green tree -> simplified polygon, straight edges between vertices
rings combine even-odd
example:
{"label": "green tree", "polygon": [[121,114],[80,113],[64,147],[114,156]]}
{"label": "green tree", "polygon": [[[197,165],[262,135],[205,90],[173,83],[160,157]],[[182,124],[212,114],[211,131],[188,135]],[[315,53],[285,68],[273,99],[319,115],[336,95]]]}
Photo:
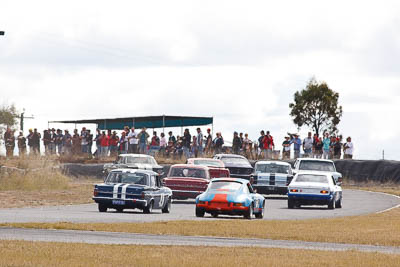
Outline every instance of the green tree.
{"label": "green tree", "polygon": [[305,89],[298,91],[294,94],[294,103],[290,103],[289,106],[291,110],[290,114],[293,119],[293,121],[299,128],[305,125],[311,128],[318,134],[325,130],[330,131],[337,131],[337,125],[339,124],[342,114],[342,106],[338,106],[339,94],[328,87],[327,83],[323,82],[317,82],[313,77],[308,83]]}
{"label": "green tree", "polygon": [[17,119],[19,116],[19,115],[14,105],[4,105],[0,107],[0,123],[9,127],[13,126],[17,124]]}

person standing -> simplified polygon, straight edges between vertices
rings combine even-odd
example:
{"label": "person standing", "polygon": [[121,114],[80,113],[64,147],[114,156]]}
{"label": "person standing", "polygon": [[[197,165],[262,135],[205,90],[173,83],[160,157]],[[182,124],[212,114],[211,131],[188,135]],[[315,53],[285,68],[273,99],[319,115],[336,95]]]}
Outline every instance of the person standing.
{"label": "person standing", "polygon": [[237,132],[235,130],[233,139],[232,144],[232,149],[234,154],[239,154],[240,150],[241,142]]}
{"label": "person standing", "polygon": [[196,137],[197,147],[198,155],[200,158],[203,154],[203,140],[204,138],[200,128],[197,128],[197,139]]}
{"label": "person standing", "polygon": [[191,154],[191,157],[197,157],[198,155],[197,137],[196,135],[193,135],[192,138]]}
{"label": "person standing", "polygon": [[184,134],[183,138],[182,136],[183,146],[183,152],[186,158],[188,158],[190,157],[191,141],[191,136],[189,130],[190,129],[185,129]]}
{"label": "person standing", "polygon": [[273,151],[275,146],[274,145],[273,137],[270,135],[270,131],[267,131],[264,140],[264,145],[263,143],[265,150],[266,148],[267,154],[267,158],[270,159],[272,158],[272,151]]}
{"label": "person standing", "polygon": [[50,131],[48,130],[44,130],[43,135],[43,142],[45,150],[45,154],[47,157],[50,153],[49,149],[50,139]]}
{"label": "person standing", "polygon": [[56,154],[56,140],[57,136],[55,128],[54,129],[53,127],[49,133],[50,137],[49,135],[49,153],[52,155]]}
{"label": "person standing", "polygon": [[264,148],[264,142],[265,134],[264,130],[261,130],[260,135],[260,137],[258,139],[258,158],[264,157],[265,158],[266,158],[266,154],[265,156],[266,150]]}
{"label": "person standing", "polygon": [[334,153],[333,158],[335,159],[339,159],[341,158],[341,154],[343,146],[342,141],[341,143],[341,138],[339,137],[337,137],[333,145],[333,151]]}
{"label": "person standing", "polygon": [[94,140],[96,143],[96,153],[95,151],[96,158],[100,158],[101,156],[101,140],[102,136],[100,130],[101,129],[96,129],[96,135]]}
{"label": "person standing", "polygon": [[343,147],[344,153],[344,159],[351,159],[353,158],[353,154],[354,146],[352,142],[351,137],[348,137],[346,140],[346,142]]}
{"label": "person standing", "polygon": [[23,132],[21,131],[20,130],[19,135],[17,139],[18,148],[19,152],[19,156],[21,157],[25,157],[26,155],[26,139],[23,135]]}
{"label": "person standing", "polygon": [[93,133],[92,135],[90,129],[87,130],[87,135],[86,139],[88,144],[87,147],[87,152],[89,157],[92,158],[92,153],[93,137]]}
{"label": "person standing", "polygon": [[6,150],[6,157],[9,158],[13,157],[14,150],[15,144],[15,140],[14,133],[11,129],[7,127],[7,129],[4,135],[5,144]]}
{"label": "person standing", "polygon": [[85,127],[83,127],[81,131],[80,137],[81,145],[81,153],[84,155],[88,153],[87,148],[88,144],[87,135],[87,131]]}
{"label": "person standing", "polygon": [[127,141],[126,138],[125,131],[123,131],[121,135],[121,139],[118,138],[116,131],[113,131],[111,136],[109,139],[110,156],[112,157],[116,157],[117,154],[122,152],[125,151],[125,142]]}
{"label": "person standing", "polygon": [[65,130],[62,138],[63,154],[69,156],[70,156],[72,151],[72,137],[68,130]]}
{"label": "person standing", "polygon": [[285,136],[285,139],[282,144],[283,147],[282,152],[282,159],[285,160],[290,159],[290,154],[291,148],[290,150],[291,145],[290,138],[289,136]]}
{"label": "person standing", "polygon": [[292,137],[291,143],[293,143],[294,149],[294,158],[296,159],[300,157],[300,149],[302,144],[302,140],[300,139],[298,134],[293,134],[294,138]]}
{"label": "person standing", "polygon": [[211,133],[211,129],[208,128],[207,131],[207,135],[205,147],[205,152],[207,155],[211,155],[212,153],[212,144],[213,142]]}
{"label": "person standing", "polygon": [[165,136],[165,135],[166,134],[162,133],[159,135],[161,136],[160,141],[160,152],[163,157],[165,156],[166,152],[167,142]]}
{"label": "person standing", "polygon": [[109,149],[110,139],[106,134],[105,130],[104,132],[103,130],[100,138],[101,146],[100,152],[101,158],[104,158],[108,156]]}
{"label": "person standing", "polygon": [[56,145],[58,154],[59,155],[61,156],[63,152],[63,136],[62,131],[61,129],[57,129],[56,141]]}
{"label": "person standing", "polygon": [[315,149],[314,154],[316,158],[322,158],[323,150],[323,142],[322,138],[318,138],[317,136],[317,140],[315,142]]}
{"label": "person standing", "polygon": [[138,149],[138,141],[137,134],[134,127],[132,127],[131,130],[128,135],[129,146],[128,149],[128,153],[137,153]]}
{"label": "person standing", "polygon": [[29,150],[29,155],[33,155],[34,154],[33,143],[33,133],[32,129],[29,129],[29,133],[27,137],[28,144]]}
{"label": "person standing", "polygon": [[214,153],[216,154],[220,154],[222,151],[222,149],[224,142],[223,138],[220,132],[218,132],[216,133],[216,137],[213,141],[214,147]]}
{"label": "person standing", "polygon": [[144,126],[141,131],[137,136],[137,137],[139,141],[139,153],[143,154],[147,154],[147,147],[149,134],[146,132],[146,128]]}
{"label": "person standing", "polygon": [[323,143],[323,159],[329,159],[330,150],[331,140],[329,136],[329,133],[327,132],[326,131],[325,136],[322,143]]}
{"label": "person standing", "polygon": [[243,148],[244,154],[247,159],[252,159],[252,155],[251,150],[252,146],[252,142],[248,137],[248,133],[245,133],[245,138],[243,140]]}
{"label": "person standing", "polygon": [[37,130],[35,127],[33,133],[32,137],[33,147],[33,151],[35,155],[39,155],[40,157],[40,143],[41,135]]}
{"label": "person standing", "polygon": [[81,152],[81,141],[80,136],[77,129],[74,129],[74,133],[72,137],[72,154],[75,156],[79,155]]}
{"label": "person standing", "polygon": [[[126,131],[123,131],[121,134],[121,138],[119,140],[119,153],[122,154],[126,154],[128,151],[129,145],[128,138],[126,134]],[[113,138],[112,136],[111,141]],[[129,127],[128,130],[129,132]],[[113,135],[114,137],[114,132]],[[114,157],[114,154],[113,155]]]}
{"label": "person standing", "polygon": [[306,158],[307,157],[311,157],[312,155],[313,142],[312,133],[310,132],[308,132],[308,136],[303,140],[303,150]]}

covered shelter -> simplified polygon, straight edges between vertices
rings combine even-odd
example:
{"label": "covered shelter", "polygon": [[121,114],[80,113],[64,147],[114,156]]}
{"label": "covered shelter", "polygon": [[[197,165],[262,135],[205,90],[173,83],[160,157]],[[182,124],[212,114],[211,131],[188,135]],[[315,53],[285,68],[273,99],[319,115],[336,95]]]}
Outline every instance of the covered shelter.
{"label": "covered shelter", "polygon": [[137,129],[145,127],[148,128],[156,128],[177,127],[201,126],[208,125],[213,125],[213,117],[205,117],[183,116],[172,116],[162,115],[160,116],[130,117],[116,118],[93,119],[77,120],[48,121],[48,124],[53,123],[83,124],[96,124],[98,129],[105,130],[123,130],[125,126],[138,128]]}

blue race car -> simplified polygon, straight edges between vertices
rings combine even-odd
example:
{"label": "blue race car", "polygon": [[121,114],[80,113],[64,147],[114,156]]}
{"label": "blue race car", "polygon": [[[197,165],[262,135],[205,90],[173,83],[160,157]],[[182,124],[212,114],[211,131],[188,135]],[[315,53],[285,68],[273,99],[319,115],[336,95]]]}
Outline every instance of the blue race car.
{"label": "blue race car", "polygon": [[264,218],[265,203],[265,199],[262,195],[255,193],[249,181],[244,179],[234,178],[217,178],[211,180],[207,189],[204,193],[200,194],[196,199],[196,208],[195,213],[197,217],[203,217],[206,213],[210,213],[213,217],[217,217],[219,214],[232,215],[241,215],[250,220],[254,214],[256,218]]}
{"label": "blue race car", "polygon": [[149,170],[131,169],[118,169],[110,171],[104,183],[95,185],[93,199],[98,205],[99,212],[106,212],[108,208],[116,209],[119,213],[126,209],[141,209],[145,213],[151,213],[153,209],[161,209],[163,213],[169,213],[171,208],[171,203],[172,191],[167,187],[163,186],[157,173]]}

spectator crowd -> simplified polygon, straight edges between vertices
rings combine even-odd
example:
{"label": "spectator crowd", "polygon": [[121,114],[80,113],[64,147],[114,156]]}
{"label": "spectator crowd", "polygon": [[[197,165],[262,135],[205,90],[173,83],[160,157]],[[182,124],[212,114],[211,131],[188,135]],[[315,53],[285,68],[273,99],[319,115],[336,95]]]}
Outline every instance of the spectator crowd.
{"label": "spectator crowd", "polygon": [[94,135],[90,130],[83,127],[79,133],[76,128],[71,135],[68,130],[45,129],[42,134],[35,129],[29,129],[29,134],[25,137],[21,131],[17,137],[14,130],[7,128],[3,138],[5,143],[7,157],[13,157],[15,146],[18,146],[19,156],[32,155],[41,155],[41,141],[44,148],[44,155],[53,155],[68,156],[77,155],[100,158],[127,153],[136,153],[158,155],[165,157],[182,158],[209,156],[220,153],[229,153],[240,154],[250,159],[279,159],[290,159],[293,151],[294,158],[303,157],[311,157],[329,159],[352,159],[354,147],[350,136],[344,141],[341,135],[337,136],[326,132],[321,137],[317,134],[310,133],[302,140],[298,134],[287,134],[282,144],[282,150],[277,150],[271,132],[262,130],[259,137],[256,141],[252,141],[247,134],[233,132],[232,146],[224,146],[224,139],[221,133],[217,132],[215,137],[212,136],[211,129],[207,129],[207,133],[203,135],[199,127],[193,135],[186,128],[182,136],[174,136],[171,130],[166,137],[162,132],[159,137],[154,130],[151,137],[145,127],[139,131],[134,128],[125,127],[123,131],[118,135],[116,131],[102,131],[98,129]]}

